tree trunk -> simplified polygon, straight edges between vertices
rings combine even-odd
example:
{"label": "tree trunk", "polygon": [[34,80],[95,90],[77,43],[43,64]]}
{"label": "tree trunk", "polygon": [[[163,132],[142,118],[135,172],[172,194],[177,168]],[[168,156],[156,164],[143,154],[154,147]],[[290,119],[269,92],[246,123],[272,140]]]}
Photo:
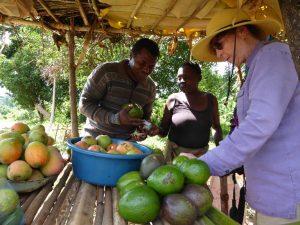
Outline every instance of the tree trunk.
{"label": "tree trunk", "polygon": [[300,79],[300,22],[299,24],[300,18],[300,2],[295,0],[279,0],[279,2],[285,27],[289,45],[292,53],[296,69],[298,74],[298,78]]}
{"label": "tree trunk", "polygon": [[44,122],[42,121],[46,118],[49,118],[50,117],[50,113],[45,109],[42,103],[37,103],[39,104],[35,104],[35,108],[37,111],[39,115],[41,123],[42,122]]}
{"label": "tree trunk", "polygon": [[53,79],[53,84],[52,99],[51,113],[50,120],[50,131],[52,128],[52,126],[54,122],[55,116],[56,100],[55,102],[56,96],[56,81],[57,79],[55,73]]}
{"label": "tree trunk", "polygon": [[69,41],[68,49],[69,57],[69,93],[70,97],[71,117],[71,133],[72,137],[78,137],[79,135],[78,128],[77,107],[77,98],[76,77],[76,69],[74,57],[75,46],[74,35],[74,20],[71,20],[71,30],[67,32]]}

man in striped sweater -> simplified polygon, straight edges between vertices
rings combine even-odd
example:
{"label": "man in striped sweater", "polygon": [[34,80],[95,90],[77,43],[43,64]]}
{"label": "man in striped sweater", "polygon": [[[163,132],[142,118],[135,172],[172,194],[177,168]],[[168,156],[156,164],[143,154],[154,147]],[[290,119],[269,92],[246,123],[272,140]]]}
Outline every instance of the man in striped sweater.
{"label": "man in striped sweater", "polygon": [[142,38],[135,43],[131,49],[130,58],[119,62],[109,62],[101,64],[94,69],[88,78],[80,97],[79,106],[80,112],[87,117],[87,119],[84,130],[87,133],[95,137],[100,134],[106,134],[112,137],[125,139],[129,139],[133,131],[139,126],[143,124],[143,120],[129,117],[128,113],[128,109],[122,109],[122,105],[129,103],[136,103],[142,106],[144,113],[144,119],[149,120],[152,112],[152,108],[156,92],[156,87],[153,81],[149,76],[152,72],[159,57],[159,49],[157,44],[153,41],[146,38]]}

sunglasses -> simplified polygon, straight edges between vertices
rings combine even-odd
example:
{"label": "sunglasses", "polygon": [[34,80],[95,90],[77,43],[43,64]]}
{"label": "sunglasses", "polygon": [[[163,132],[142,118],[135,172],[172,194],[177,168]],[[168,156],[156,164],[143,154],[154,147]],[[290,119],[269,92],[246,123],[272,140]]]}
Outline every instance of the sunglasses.
{"label": "sunglasses", "polygon": [[211,43],[211,48],[216,51],[217,50],[222,50],[223,48],[223,46],[221,42],[219,41],[213,41],[215,42]]}
{"label": "sunglasses", "polygon": [[231,30],[227,30],[222,32],[218,34],[211,40],[210,45],[211,49],[215,50],[214,51],[218,50],[222,50],[223,48],[223,42],[222,44],[221,39],[225,36],[229,34],[235,34],[236,30],[237,29],[229,29]]}
{"label": "sunglasses", "polygon": [[226,34],[222,35],[218,34],[220,35],[215,36],[211,41],[210,44],[210,48],[215,51],[217,50],[221,50],[223,49],[223,45],[221,41],[221,40],[225,35]]}

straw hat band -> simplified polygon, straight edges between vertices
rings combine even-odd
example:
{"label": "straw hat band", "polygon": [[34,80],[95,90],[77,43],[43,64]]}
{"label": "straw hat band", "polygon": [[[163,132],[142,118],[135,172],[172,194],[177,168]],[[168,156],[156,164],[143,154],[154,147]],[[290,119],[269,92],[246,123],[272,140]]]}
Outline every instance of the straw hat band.
{"label": "straw hat band", "polygon": [[231,28],[229,27],[235,28],[236,26],[237,25],[241,23],[248,22],[252,20],[243,20],[241,21],[240,21],[236,23],[228,25],[218,29],[216,32],[217,32],[226,28]]}

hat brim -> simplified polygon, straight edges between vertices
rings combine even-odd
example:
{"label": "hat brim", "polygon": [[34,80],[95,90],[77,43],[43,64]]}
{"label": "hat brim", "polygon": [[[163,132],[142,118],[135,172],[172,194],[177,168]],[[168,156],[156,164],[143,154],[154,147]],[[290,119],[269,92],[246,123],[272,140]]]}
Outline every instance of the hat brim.
{"label": "hat brim", "polygon": [[262,39],[268,37],[266,36],[271,34],[271,35],[275,34],[280,31],[281,26],[280,23],[274,20],[256,20],[252,21],[248,21],[241,23],[239,23],[235,25],[221,29],[214,33],[202,39],[197,43],[195,45],[192,49],[191,52],[193,58],[203,61],[214,62],[218,62],[225,61],[217,57],[214,50],[210,48],[210,43],[213,38],[218,34],[226,30],[245,25],[252,25],[256,26],[259,30],[261,34],[260,35]]}

